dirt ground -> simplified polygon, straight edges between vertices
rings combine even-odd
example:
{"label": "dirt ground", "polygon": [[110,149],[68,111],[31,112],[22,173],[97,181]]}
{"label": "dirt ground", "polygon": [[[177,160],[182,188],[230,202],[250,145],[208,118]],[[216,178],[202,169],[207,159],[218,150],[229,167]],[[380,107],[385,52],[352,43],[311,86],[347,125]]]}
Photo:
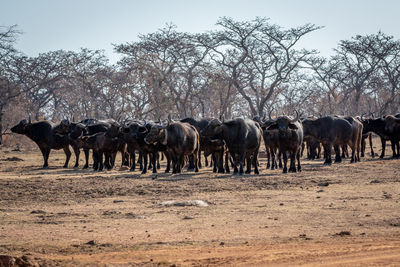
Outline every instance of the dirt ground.
{"label": "dirt ground", "polygon": [[[230,174],[213,174],[210,168],[204,168],[198,173],[185,173],[180,175],[152,174],[140,175],[139,171],[131,172],[117,168],[111,171],[98,172],[71,168],[75,159],[72,155],[69,169],[62,168],[64,156],[62,151],[52,151],[49,162],[50,169],[41,169],[42,157],[37,148],[31,151],[15,151],[11,148],[0,148],[0,255],[25,256],[32,262],[40,265],[83,266],[196,266],[211,265],[257,266],[261,265],[294,266],[399,266],[400,259],[400,160],[390,160],[391,149],[386,159],[372,159],[369,153],[360,163],[352,164],[348,161],[330,166],[324,166],[322,160],[308,161],[303,159],[303,172],[294,174],[281,174],[281,170],[266,170],[265,159],[261,159],[261,174],[238,176]],[[199,205],[195,200],[205,201],[206,205]],[[375,142],[378,153],[380,145]]]}

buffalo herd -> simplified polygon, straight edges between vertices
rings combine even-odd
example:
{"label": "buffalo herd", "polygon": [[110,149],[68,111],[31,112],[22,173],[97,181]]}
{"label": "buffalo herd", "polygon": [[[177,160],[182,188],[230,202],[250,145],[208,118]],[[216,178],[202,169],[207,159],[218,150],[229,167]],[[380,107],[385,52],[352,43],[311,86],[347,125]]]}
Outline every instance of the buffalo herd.
{"label": "buffalo herd", "polygon": [[[294,116],[289,116],[263,117],[256,116],[252,119],[237,118],[228,120],[214,118],[197,120],[193,118],[187,118],[180,120],[172,120],[170,115],[166,121],[149,122],[138,120],[126,120],[122,123],[112,119],[105,120],[87,119],[77,122],[65,119],[56,125],[47,121],[32,122],[30,118],[22,120],[10,130],[14,133],[25,135],[35,142],[41,150],[44,161],[43,168],[48,167],[48,160],[51,149],[63,149],[66,155],[65,167],[67,167],[71,156],[70,145],[75,153],[76,161],[74,167],[78,167],[80,150],[84,151],[86,161],[83,168],[89,168],[89,153],[92,149],[93,169],[99,171],[105,168],[109,170],[114,167],[116,155],[120,151],[123,165],[128,165],[134,172],[138,164],[143,174],[150,170],[155,174],[160,167],[160,160],[165,157],[167,164],[165,172],[181,173],[186,164],[188,170],[198,172],[201,167],[201,154],[203,153],[205,165],[209,165],[209,155],[214,172],[222,173],[229,172],[232,167],[235,174],[251,173],[253,168],[255,174],[259,173],[259,153],[263,139],[268,169],[282,168],[283,173],[301,171],[301,158],[305,149],[307,159],[325,158],[324,164],[332,164],[332,148],[335,153],[335,162],[341,162],[344,157],[349,157],[351,163],[359,161],[366,149],[366,139],[370,139],[371,155],[374,156],[371,139],[371,132],[379,136],[382,144],[381,159],[385,156],[386,141],[390,141],[394,158],[400,158],[400,114],[374,118],[333,116],[301,118],[296,110]],[[289,168],[286,164],[290,159]]]}

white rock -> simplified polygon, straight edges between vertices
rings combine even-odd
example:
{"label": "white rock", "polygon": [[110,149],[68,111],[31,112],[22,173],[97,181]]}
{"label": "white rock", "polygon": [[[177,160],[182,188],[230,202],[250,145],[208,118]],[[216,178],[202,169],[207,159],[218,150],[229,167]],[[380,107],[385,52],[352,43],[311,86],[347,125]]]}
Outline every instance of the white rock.
{"label": "white rock", "polygon": [[191,200],[181,201],[171,200],[169,201],[165,201],[160,204],[163,206],[192,206],[205,207],[209,206],[207,202],[200,200]]}

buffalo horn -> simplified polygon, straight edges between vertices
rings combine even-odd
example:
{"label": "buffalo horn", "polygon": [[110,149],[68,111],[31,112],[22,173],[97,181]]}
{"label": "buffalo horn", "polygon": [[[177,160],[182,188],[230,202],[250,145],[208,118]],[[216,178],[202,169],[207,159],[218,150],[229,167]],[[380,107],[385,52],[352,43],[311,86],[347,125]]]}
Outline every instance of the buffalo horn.
{"label": "buffalo horn", "polygon": [[299,114],[297,110],[296,109],[294,110],[296,114],[296,118],[292,120],[289,121],[292,122],[292,123],[297,121],[299,118]]}
{"label": "buffalo horn", "polygon": [[271,115],[274,109],[271,109],[268,115],[269,116],[269,120],[272,121],[277,121],[273,119],[272,119]]}

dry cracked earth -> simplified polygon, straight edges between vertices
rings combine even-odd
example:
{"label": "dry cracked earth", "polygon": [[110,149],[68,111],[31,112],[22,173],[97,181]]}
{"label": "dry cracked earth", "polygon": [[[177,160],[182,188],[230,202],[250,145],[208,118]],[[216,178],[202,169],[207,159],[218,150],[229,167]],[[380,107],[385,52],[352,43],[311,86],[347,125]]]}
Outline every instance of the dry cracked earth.
{"label": "dry cracked earth", "polygon": [[[0,256],[0,266],[8,264],[31,266],[205,266],[221,265],[238,266],[303,266],[398,266],[400,259],[400,160],[390,160],[391,151],[383,160],[368,154],[360,163],[350,164],[349,160],[330,166],[324,166],[322,160],[303,160],[303,172],[293,174],[281,174],[281,170],[266,170],[265,158],[260,160],[261,175],[214,174],[208,166],[198,173],[186,172],[179,175],[164,174],[162,170],[157,174],[140,175],[139,171],[131,172],[125,168],[119,168],[119,154],[117,158],[117,166],[113,171],[96,172],[72,167],[74,156],[69,168],[62,168],[64,156],[62,151],[52,151],[49,162],[50,168],[41,170],[42,158],[38,149],[17,151],[12,148],[1,147],[0,152]],[[378,141],[374,140],[375,150],[379,150]]]}

